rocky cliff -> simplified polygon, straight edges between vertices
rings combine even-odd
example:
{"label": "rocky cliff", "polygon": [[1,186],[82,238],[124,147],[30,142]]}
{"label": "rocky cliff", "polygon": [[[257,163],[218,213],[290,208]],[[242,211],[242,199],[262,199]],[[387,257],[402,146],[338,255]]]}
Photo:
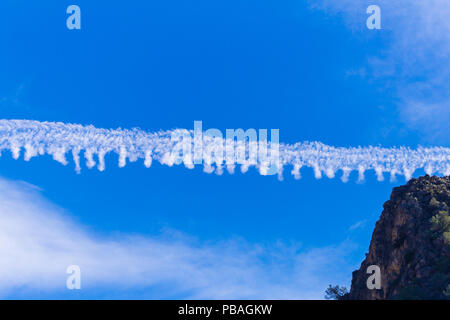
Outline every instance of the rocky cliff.
{"label": "rocky cliff", "polygon": [[[435,177],[425,176],[420,178],[410,180],[406,185],[394,188],[390,200],[384,204],[384,209],[373,233],[368,253],[359,270],[354,271],[350,292],[343,299],[450,299],[450,218],[449,214],[450,200],[450,177]],[[367,280],[372,275],[367,273],[367,268],[372,265],[379,266],[381,273],[381,289],[368,289]]]}

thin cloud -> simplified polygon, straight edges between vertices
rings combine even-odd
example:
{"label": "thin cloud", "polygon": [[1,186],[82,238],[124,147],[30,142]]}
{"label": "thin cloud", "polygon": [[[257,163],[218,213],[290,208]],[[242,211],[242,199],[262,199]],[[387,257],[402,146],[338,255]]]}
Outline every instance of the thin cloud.
{"label": "thin cloud", "polygon": [[[409,0],[379,0],[375,2],[366,0],[315,0],[310,2],[312,7],[334,15],[340,15],[345,23],[357,34],[382,33],[386,42],[386,46],[378,50],[377,56],[368,56],[366,67],[354,66],[359,70],[359,74],[377,79],[384,85],[388,83],[396,92],[400,117],[409,128],[420,131],[427,142],[450,143],[449,109],[450,103],[450,18],[450,2],[446,0],[413,1]],[[365,22],[368,16],[365,10],[372,3],[381,7],[382,30],[367,30]]]}
{"label": "thin cloud", "polygon": [[[119,167],[125,167],[127,160],[133,162],[143,158],[145,167],[150,167],[154,159],[168,166],[177,165],[177,159],[189,169],[194,168],[195,145],[190,145],[194,139],[190,138],[188,151],[180,152],[180,145],[184,145],[185,134],[192,135],[192,131],[177,129],[179,130],[151,133],[138,129],[127,130],[123,129],[111,130],[72,124],[23,120],[0,120],[0,152],[8,149],[17,160],[24,149],[24,158],[27,162],[34,156],[48,154],[64,165],[68,164],[66,154],[71,152],[77,172],[81,169],[80,154],[83,150],[87,168],[91,168],[96,165],[100,171],[105,170],[105,155],[113,152],[119,156]],[[300,179],[300,170],[304,167],[312,168],[316,178],[321,178],[323,174],[330,178],[334,178],[338,170],[342,171],[341,179],[346,183],[351,172],[356,170],[359,174],[358,180],[362,182],[366,170],[374,170],[379,181],[384,180],[384,173],[389,173],[393,180],[397,174],[404,175],[408,181],[417,169],[424,169],[427,174],[450,175],[450,148],[437,147],[412,149],[408,148],[356,147],[348,148],[328,146],[318,142],[305,142],[292,145],[279,144],[278,175],[282,175],[284,167],[290,167],[291,174]],[[205,172],[221,174],[225,164],[229,172],[234,173],[235,163],[224,163],[216,157],[217,153],[203,152],[202,157]],[[218,148],[224,150],[229,141],[225,139],[209,139],[205,138],[200,142],[204,151]],[[248,158],[241,166],[241,171],[246,172],[249,166],[256,166],[263,176],[267,169],[267,162],[253,162]],[[244,151],[250,147],[248,142],[235,144]],[[181,131],[183,135],[173,134]]]}
{"label": "thin cloud", "polygon": [[81,269],[82,291],[86,294],[100,290],[117,292],[129,290],[152,293],[152,297],[162,299],[176,297],[199,299],[323,299],[323,290],[331,283],[348,283],[353,266],[348,264],[348,257],[356,247],[348,241],[336,246],[306,250],[297,245],[288,246],[280,243],[271,246],[254,244],[237,239],[219,243],[206,244],[182,235],[139,236],[128,236],[124,235],[106,238],[97,237],[70,219],[67,213],[45,200],[34,187],[23,183],[14,182],[0,178],[0,297],[13,297],[16,292],[27,292],[25,296],[64,291],[67,277],[66,270],[69,265],[78,265]]}
{"label": "thin cloud", "polygon": [[368,220],[363,220],[359,221],[350,226],[348,230],[351,231],[352,231],[362,228],[366,225],[367,221]]}

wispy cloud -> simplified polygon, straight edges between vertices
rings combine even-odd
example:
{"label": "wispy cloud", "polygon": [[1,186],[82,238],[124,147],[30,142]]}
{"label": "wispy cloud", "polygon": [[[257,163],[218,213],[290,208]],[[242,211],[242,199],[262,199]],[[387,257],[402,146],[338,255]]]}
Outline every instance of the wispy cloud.
{"label": "wispy cloud", "polygon": [[[370,1],[366,0],[315,0],[310,2],[314,8],[324,10],[334,15],[341,15],[348,26],[358,33],[366,33],[381,32],[388,41],[387,45],[378,51],[378,56],[368,56],[366,67],[361,71],[361,66],[355,66],[361,73],[379,80],[385,85],[389,84],[396,92],[399,103],[399,113],[402,119],[409,127],[422,133],[427,142],[450,143],[450,112],[450,18],[450,2],[446,0],[432,0],[422,1],[400,0],[395,1],[387,0]],[[382,12],[382,31],[369,31],[365,26],[365,9],[372,4],[380,5]]]}
{"label": "wispy cloud", "polygon": [[355,223],[349,227],[349,231],[353,231],[364,227],[367,222],[367,220],[362,220],[360,221],[359,221]]}
{"label": "wispy cloud", "polygon": [[126,236],[98,237],[71,220],[67,214],[44,199],[36,188],[25,183],[11,181],[0,178],[0,297],[14,296],[18,289],[32,297],[38,294],[65,290],[66,270],[69,265],[80,265],[82,277],[82,290],[88,294],[92,290],[126,290],[138,290],[149,293],[154,289],[151,297],[163,299],[173,297],[222,299],[240,298],[277,299],[323,299],[323,291],[329,283],[345,284],[349,280],[353,266],[348,263],[348,257],[355,248],[351,242],[345,242],[336,246],[306,250],[302,250],[301,245],[287,245],[279,243],[270,246],[254,244],[238,239],[217,243],[202,243],[186,236],[174,233],[155,236]]}
{"label": "wispy cloud", "polygon": [[[99,129],[94,127],[60,123],[19,120],[0,120],[0,153],[4,150],[10,150],[14,158],[18,159],[24,148],[24,159],[28,162],[33,156],[51,154],[55,160],[67,165],[66,153],[71,152],[78,172],[80,168],[80,152],[84,151],[87,167],[92,168],[98,163],[98,170],[105,170],[105,155],[111,152],[118,154],[120,167],[125,166],[127,161],[136,161],[143,158],[145,167],[150,167],[153,160],[171,166],[177,163],[177,159],[188,168],[193,169],[196,145],[190,145],[195,139],[189,138],[189,148],[185,149],[185,133],[191,137],[192,131],[181,130],[151,133],[138,129],[128,130],[119,129],[115,130]],[[404,147],[396,148],[366,147],[348,148],[328,146],[318,142],[304,142],[291,145],[279,144],[278,174],[281,175],[285,166],[290,166],[291,172],[296,178],[300,178],[300,169],[304,167],[313,168],[316,178],[321,178],[323,173],[330,178],[335,177],[337,171],[342,170],[342,179],[345,183],[352,171],[358,171],[360,180],[364,179],[365,170],[374,170],[380,181],[384,179],[384,173],[389,172],[392,180],[397,173],[410,179],[415,171],[422,168],[429,174],[437,173],[445,175],[450,175],[450,148],[437,147],[412,149]],[[222,168],[225,164],[229,172],[234,173],[235,162],[223,164],[223,158],[218,160],[215,153],[202,152],[201,159],[206,172],[222,173]],[[204,139],[199,142],[204,150],[220,149],[223,153],[230,141],[225,139]],[[268,164],[260,161],[254,162],[248,156],[241,166],[241,171],[245,172],[252,165],[258,167],[261,174],[264,174]],[[239,142],[236,147],[248,151],[250,147],[248,142]],[[183,135],[173,134],[182,131]]]}

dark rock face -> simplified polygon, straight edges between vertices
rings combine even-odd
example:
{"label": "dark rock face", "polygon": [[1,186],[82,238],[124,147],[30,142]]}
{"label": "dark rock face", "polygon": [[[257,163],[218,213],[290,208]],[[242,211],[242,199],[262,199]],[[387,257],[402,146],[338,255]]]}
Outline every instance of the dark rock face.
{"label": "dark rock face", "polygon": [[[450,299],[450,219],[449,215],[450,199],[450,177],[434,177],[426,176],[418,179],[412,179],[405,185],[394,189],[389,200],[384,205],[384,209],[373,233],[368,253],[359,270],[354,271],[350,292],[343,299]],[[380,267],[381,273],[381,289],[367,289],[367,279],[372,275],[367,273],[367,268],[371,265],[376,265]]]}

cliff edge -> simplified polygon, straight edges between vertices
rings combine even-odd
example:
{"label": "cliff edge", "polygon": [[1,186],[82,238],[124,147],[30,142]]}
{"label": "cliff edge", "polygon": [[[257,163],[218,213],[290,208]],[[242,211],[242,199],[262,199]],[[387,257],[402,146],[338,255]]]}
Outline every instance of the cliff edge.
{"label": "cliff edge", "polygon": [[[372,237],[368,253],[359,270],[353,272],[351,291],[342,298],[345,299],[450,299],[450,218],[449,214],[450,200],[450,177],[437,177],[426,176],[410,180],[406,185],[394,188],[390,200],[384,204],[384,209],[379,220],[376,224]],[[368,267],[374,265],[379,267],[381,279],[381,289],[369,289],[366,282],[371,275],[367,273]]]}

